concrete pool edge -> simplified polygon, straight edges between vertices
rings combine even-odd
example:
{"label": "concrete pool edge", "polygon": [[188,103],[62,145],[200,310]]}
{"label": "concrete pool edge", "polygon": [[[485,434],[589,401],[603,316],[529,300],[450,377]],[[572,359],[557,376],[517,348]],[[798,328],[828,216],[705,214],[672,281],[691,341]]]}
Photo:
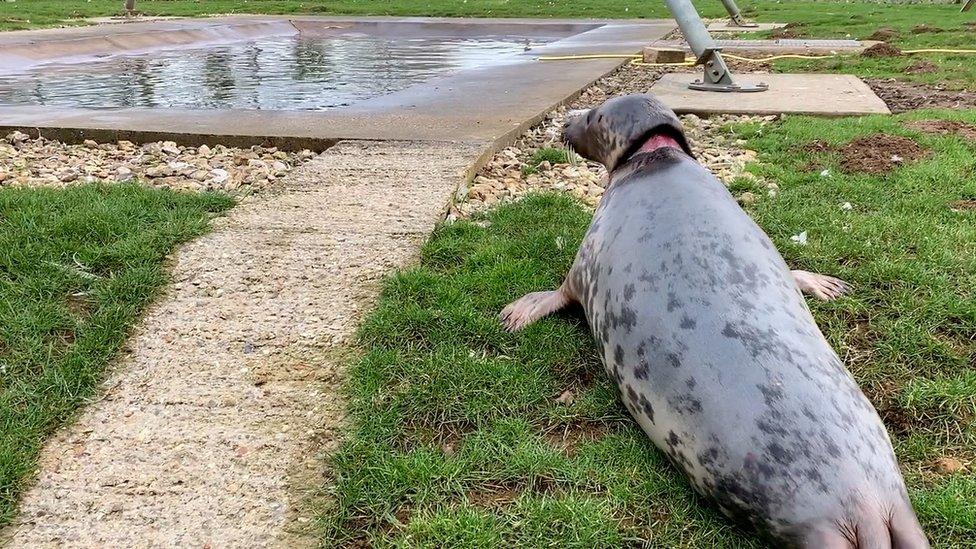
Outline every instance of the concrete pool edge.
{"label": "concrete pool edge", "polygon": [[[257,23],[305,22],[316,25],[362,23],[374,24],[397,23],[509,27],[555,25],[590,29],[541,46],[519,58],[521,62],[465,71],[333,111],[256,111],[149,109],[86,109],[37,106],[0,106],[0,132],[20,131],[66,142],[127,140],[135,142],[170,140],[191,146],[223,144],[230,146],[268,145],[290,150],[309,148],[320,152],[343,140],[374,140],[467,142],[487,146],[470,173],[480,168],[493,153],[514,141],[519,134],[542,119],[548,111],[578,96],[584,88],[620,67],[627,59],[596,59],[569,63],[533,61],[537,55],[602,53],[627,54],[637,53],[646,42],[666,36],[675,26],[670,20],[641,20],[635,21],[585,20],[463,19],[386,17],[251,17],[178,20],[193,28],[237,22],[251,29]],[[58,35],[47,30],[20,32],[17,41]],[[109,34],[112,29],[86,28],[70,33]],[[15,40],[0,34],[0,49]],[[168,28],[176,21],[168,21],[163,25]]]}

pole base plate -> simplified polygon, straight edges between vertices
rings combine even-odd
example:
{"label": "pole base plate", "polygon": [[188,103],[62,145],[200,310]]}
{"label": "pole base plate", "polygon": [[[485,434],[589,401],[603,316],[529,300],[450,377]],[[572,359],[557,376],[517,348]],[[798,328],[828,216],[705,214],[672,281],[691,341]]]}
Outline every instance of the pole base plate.
{"label": "pole base plate", "polygon": [[750,93],[767,91],[769,87],[766,83],[746,84],[740,84],[736,83],[726,84],[722,84],[706,83],[699,79],[689,84],[688,87],[693,90],[702,91],[733,93]]}

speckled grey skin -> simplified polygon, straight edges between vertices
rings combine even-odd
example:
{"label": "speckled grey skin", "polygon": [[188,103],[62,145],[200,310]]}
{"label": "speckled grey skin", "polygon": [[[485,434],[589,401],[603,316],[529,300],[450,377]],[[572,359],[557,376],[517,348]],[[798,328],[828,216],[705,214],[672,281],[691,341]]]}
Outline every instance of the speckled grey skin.
{"label": "speckled grey skin", "polygon": [[[566,138],[582,155],[606,164],[612,178],[564,285],[556,291],[531,294],[507,307],[501,320],[514,330],[571,302],[581,302],[609,375],[618,383],[624,403],[647,435],[685,472],[695,488],[716,503],[726,515],[748,521],[769,533],[779,546],[814,548],[921,548],[929,545],[915,516],[885,428],[875,410],[819,330],[788,267],[768,237],[737,204],[725,187],[691,157],[675,114],[652,97],[643,95],[616,98],[567,125]],[[653,134],[669,134],[677,145],[634,154]]]}

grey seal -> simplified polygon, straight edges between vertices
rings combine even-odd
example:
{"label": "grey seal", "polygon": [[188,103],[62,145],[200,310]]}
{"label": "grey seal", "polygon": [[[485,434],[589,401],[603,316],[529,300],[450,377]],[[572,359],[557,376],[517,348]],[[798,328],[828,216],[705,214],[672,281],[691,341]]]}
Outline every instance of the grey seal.
{"label": "grey seal", "polygon": [[887,432],[877,413],[818,328],[803,297],[803,291],[828,300],[849,289],[837,279],[803,271],[791,271],[766,234],[742,210],[722,183],[695,160],[678,119],[670,109],[648,94],[616,97],[566,124],[565,139],[582,155],[606,165],[611,180],[564,283],[556,290],[531,293],[505,307],[499,319],[513,331],[572,303],[581,304],[608,375],[617,383],[624,404],[648,437],[686,474],[694,488],[716,504],[727,515],[753,524],[782,546],[810,548],[922,548],[930,546],[914,512]]}

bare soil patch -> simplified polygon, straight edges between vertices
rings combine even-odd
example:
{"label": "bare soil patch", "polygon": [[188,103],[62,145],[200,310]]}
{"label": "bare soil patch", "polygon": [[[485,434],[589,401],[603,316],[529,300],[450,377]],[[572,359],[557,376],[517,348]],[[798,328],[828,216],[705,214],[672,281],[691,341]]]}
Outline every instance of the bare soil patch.
{"label": "bare soil patch", "polygon": [[911,74],[929,74],[937,72],[938,66],[930,61],[921,61],[908,66],[905,70],[906,73]]}
{"label": "bare soil patch", "polygon": [[512,504],[522,492],[510,486],[491,486],[470,490],[466,495],[468,502],[474,506],[484,508],[494,508],[505,507]]}
{"label": "bare soil patch", "polygon": [[959,211],[976,210],[976,199],[965,199],[952,202],[949,204],[950,208],[954,211]]}
{"label": "bare soil patch", "polygon": [[918,24],[912,28],[912,32],[917,34],[922,33],[940,33],[945,31],[943,29],[936,27],[931,26],[927,24]]}
{"label": "bare soil patch", "polygon": [[885,42],[882,42],[865,49],[861,55],[865,57],[870,57],[874,58],[881,57],[893,57],[903,55],[900,49],[892,45]]}
{"label": "bare soil patch", "polygon": [[544,437],[554,446],[561,449],[569,454],[573,455],[580,445],[595,441],[603,438],[614,429],[608,423],[581,420],[577,420],[567,424],[557,424],[544,432]]}
{"label": "bare soil patch", "polygon": [[923,133],[938,135],[957,135],[968,140],[976,141],[976,126],[963,122],[948,120],[919,120],[906,123],[906,127],[919,131]]}
{"label": "bare soil patch", "polygon": [[886,173],[895,168],[931,155],[931,151],[920,146],[909,138],[884,134],[876,134],[856,139],[839,149],[841,156],[841,168],[846,172],[853,173],[860,172],[876,174]]}
{"label": "bare soil patch", "polygon": [[950,474],[962,471],[966,469],[966,465],[959,459],[952,457],[944,457],[935,461],[932,465],[932,469],[939,474]]}
{"label": "bare soil patch", "polygon": [[864,79],[872,89],[888,106],[895,113],[905,112],[917,109],[932,108],[965,109],[976,108],[976,91],[968,90],[949,90],[937,85],[914,84],[891,79]]}
{"label": "bare soil patch", "polygon": [[784,27],[772,31],[771,36],[774,39],[795,39],[801,37],[802,33],[799,29],[800,25],[793,23],[789,23]]}
{"label": "bare soil patch", "polygon": [[804,150],[810,153],[827,153],[836,151],[836,147],[825,141],[821,140],[815,140],[805,145]]}

